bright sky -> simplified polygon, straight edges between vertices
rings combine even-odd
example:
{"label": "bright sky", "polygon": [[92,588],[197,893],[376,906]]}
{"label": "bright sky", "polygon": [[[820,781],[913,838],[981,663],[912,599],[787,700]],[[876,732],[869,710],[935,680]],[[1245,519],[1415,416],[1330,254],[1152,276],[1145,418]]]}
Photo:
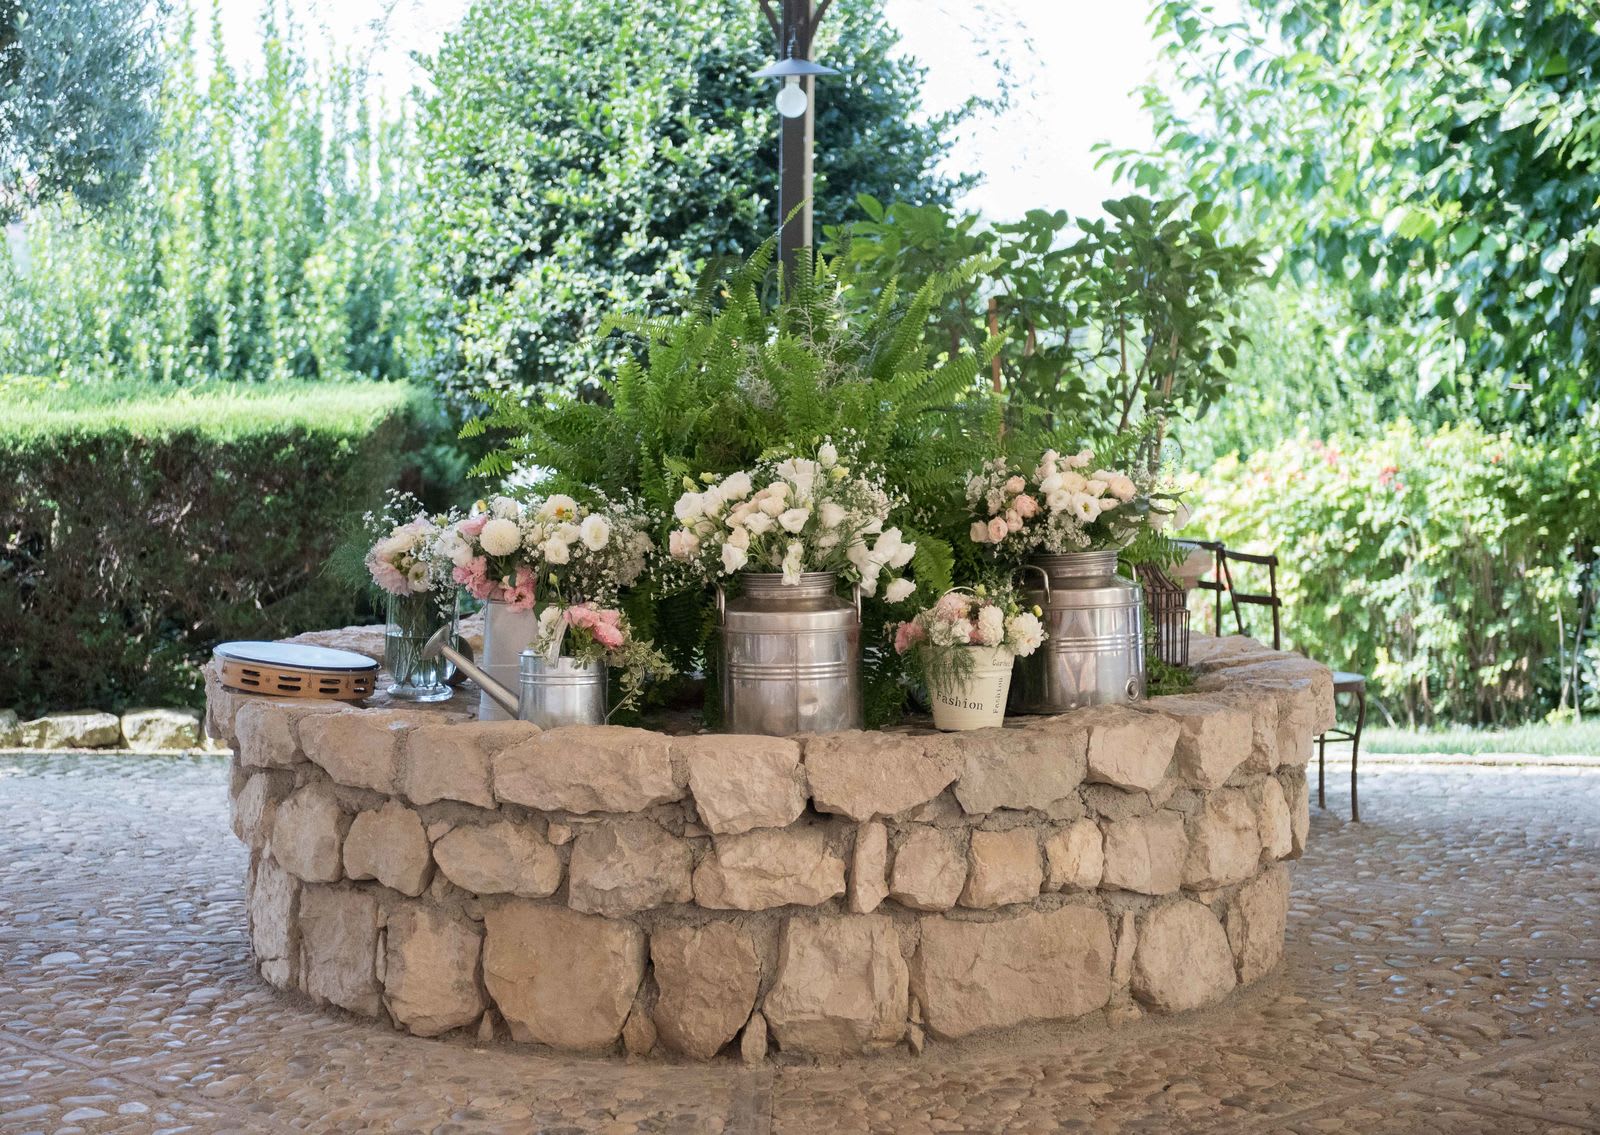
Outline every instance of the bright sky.
{"label": "bright sky", "polygon": [[[1150,131],[1131,92],[1155,66],[1142,0],[882,0],[889,19],[902,33],[904,49],[929,69],[926,98],[930,111],[958,105],[970,95],[993,93],[993,57],[1005,59],[1016,80],[1012,107],[1002,118],[978,121],[960,141],[950,160],[955,171],[981,170],[986,180],[963,204],[996,219],[1015,218],[1030,208],[1064,208],[1075,214],[1097,213],[1100,201],[1117,193],[1107,171],[1094,169],[1093,143],[1104,140],[1122,146],[1146,145]],[[468,0],[300,0],[294,5],[307,38],[319,35],[367,60],[371,76],[389,96],[398,96],[418,80],[412,53],[430,53],[468,5]],[[223,0],[224,32],[230,56],[247,66],[253,55],[261,0]],[[768,98],[769,92],[753,89],[751,97]]]}

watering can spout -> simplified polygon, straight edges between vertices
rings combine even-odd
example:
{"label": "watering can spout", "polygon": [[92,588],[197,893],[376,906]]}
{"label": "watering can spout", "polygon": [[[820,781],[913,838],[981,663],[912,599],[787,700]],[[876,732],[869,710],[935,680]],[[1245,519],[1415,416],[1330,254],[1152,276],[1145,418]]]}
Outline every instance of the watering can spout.
{"label": "watering can spout", "polygon": [[422,653],[423,658],[446,657],[462,673],[477,683],[481,689],[513,717],[517,717],[519,712],[518,695],[491,677],[465,654],[451,645],[452,627],[447,624],[434,633],[424,646]]}

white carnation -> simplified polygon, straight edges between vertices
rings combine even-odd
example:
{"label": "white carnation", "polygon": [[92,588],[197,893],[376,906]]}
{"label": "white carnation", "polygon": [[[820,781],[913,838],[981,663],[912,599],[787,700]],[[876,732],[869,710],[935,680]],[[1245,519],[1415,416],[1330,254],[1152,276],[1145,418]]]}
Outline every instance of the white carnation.
{"label": "white carnation", "polygon": [[1038,619],[1030,613],[1025,612],[1012,617],[1008,622],[1006,629],[1006,638],[1010,641],[1011,649],[1017,656],[1024,657],[1032,654],[1041,644],[1045,636],[1043,629]]}
{"label": "white carnation", "polygon": [[555,565],[564,565],[570,561],[570,546],[557,539],[551,538],[541,545],[541,554],[548,563]]}
{"label": "white carnation", "polygon": [[977,621],[977,641],[984,646],[997,646],[1002,642],[1005,632],[1004,612],[998,606],[990,605],[980,609]]}

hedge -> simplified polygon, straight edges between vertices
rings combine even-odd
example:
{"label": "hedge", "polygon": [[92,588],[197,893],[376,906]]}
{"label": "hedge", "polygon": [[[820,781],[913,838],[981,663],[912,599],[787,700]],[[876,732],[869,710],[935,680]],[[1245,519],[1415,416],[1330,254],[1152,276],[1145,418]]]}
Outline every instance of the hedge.
{"label": "hedge", "polygon": [[360,615],[362,600],[323,574],[323,563],[353,516],[373,507],[397,480],[417,446],[423,407],[414,388],[396,384],[281,384],[129,395],[0,386],[0,663],[0,705],[27,714],[82,705],[116,710],[138,704],[198,704],[199,666],[219,640],[276,636],[348,622]]}
{"label": "hedge", "polygon": [[[1596,700],[1597,621],[1591,605],[1577,667],[1571,654],[1584,593],[1600,584],[1590,565],[1600,552],[1600,440],[1588,432],[1564,438],[1540,438],[1460,424],[1429,432],[1401,420],[1370,436],[1315,439],[1304,433],[1243,460],[1225,457],[1198,480],[1195,520],[1183,534],[1208,536],[1245,550],[1276,551],[1283,564],[1278,583],[1286,601],[1285,630],[1294,647],[1338,669],[1364,671],[1391,713],[1409,723],[1489,724],[1535,719],[1554,709]],[[1252,591],[1266,582],[1248,577],[1235,582]]]}

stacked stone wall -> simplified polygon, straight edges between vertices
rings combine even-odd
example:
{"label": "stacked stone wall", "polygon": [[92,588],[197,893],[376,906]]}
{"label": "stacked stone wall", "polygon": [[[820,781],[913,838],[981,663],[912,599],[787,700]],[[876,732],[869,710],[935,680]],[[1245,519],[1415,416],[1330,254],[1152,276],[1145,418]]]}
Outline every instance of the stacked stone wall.
{"label": "stacked stone wall", "polygon": [[1332,681],[1326,668],[1243,639],[1195,638],[1197,678],[1193,694],[1007,722],[1006,728],[951,734],[912,729],[778,739],[723,735],[674,736],[625,726],[540,730],[524,722],[477,723],[465,698],[441,707],[367,708],[236,695],[209,680],[208,729],[233,746],[233,829],[251,851],[247,903],[255,960],[268,983],[426,1037],[460,1030],[580,1051],[670,1052],[705,1060],[735,1045],[751,1060],[769,1051],[835,1056],[1100,1014],[1113,1024],[1212,1004],[1271,970],[1281,955],[1289,890],[1288,864],[1306,845],[1310,741],[1332,718]]}

